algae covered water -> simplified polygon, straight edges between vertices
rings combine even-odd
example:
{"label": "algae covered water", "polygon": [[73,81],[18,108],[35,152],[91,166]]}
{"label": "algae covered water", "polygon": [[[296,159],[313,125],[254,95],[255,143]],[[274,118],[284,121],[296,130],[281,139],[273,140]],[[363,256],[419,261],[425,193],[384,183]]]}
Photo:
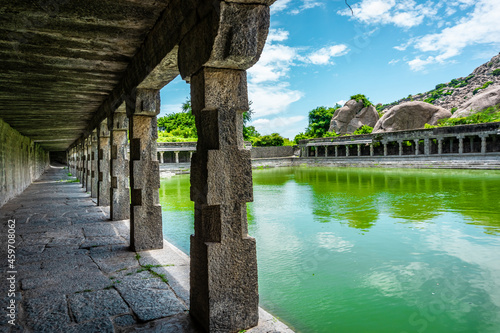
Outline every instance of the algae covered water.
{"label": "algae covered water", "polygon": [[[500,332],[500,171],[360,169],[279,168],[254,171],[254,203],[248,203],[249,233],[257,239],[260,302],[263,307],[300,332]],[[164,237],[183,250],[189,253],[189,236],[193,231],[193,204],[189,199],[189,175],[162,179],[160,193],[163,215]]]}

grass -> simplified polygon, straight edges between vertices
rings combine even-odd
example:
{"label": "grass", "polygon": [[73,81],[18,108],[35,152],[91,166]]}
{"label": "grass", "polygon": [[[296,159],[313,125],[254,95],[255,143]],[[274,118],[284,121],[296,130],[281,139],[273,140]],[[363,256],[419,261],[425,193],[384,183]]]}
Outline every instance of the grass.
{"label": "grass", "polygon": [[500,103],[499,105],[492,107],[486,109],[482,111],[472,115],[465,117],[453,118],[443,119],[439,121],[437,126],[433,126],[426,124],[425,127],[426,128],[446,127],[460,125],[475,124],[496,122],[500,122]]}

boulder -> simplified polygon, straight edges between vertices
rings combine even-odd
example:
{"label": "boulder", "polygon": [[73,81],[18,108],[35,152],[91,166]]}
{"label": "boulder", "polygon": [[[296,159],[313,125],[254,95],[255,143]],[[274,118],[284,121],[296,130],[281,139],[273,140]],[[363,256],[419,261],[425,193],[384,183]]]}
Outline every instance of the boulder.
{"label": "boulder", "polygon": [[441,107],[424,102],[415,101],[403,103],[392,108],[380,118],[374,128],[373,133],[387,132],[403,130],[410,130],[424,128],[425,124],[436,125],[438,120],[452,117],[450,112]]}
{"label": "boulder", "polygon": [[500,104],[500,86],[496,86],[491,88],[487,89],[483,92],[476,95],[466,102],[461,105],[458,110],[453,113],[452,118],[466,117],[476,113],[480,112],[490,107]]}
{"label": "boulder", "polygon": [[364,107],[363,101],[349,100],[344,106],[336,110],[331,121],[329,131],[334,131],[338,134],[349,134],[353,132],[364,125],[367,125],[373,127],[378,122],[379,116],[374,106]]}

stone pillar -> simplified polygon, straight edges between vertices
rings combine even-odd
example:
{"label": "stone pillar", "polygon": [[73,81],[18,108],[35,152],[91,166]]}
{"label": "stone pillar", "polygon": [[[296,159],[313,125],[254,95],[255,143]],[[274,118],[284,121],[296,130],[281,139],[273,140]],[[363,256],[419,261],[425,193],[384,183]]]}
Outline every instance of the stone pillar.
{"label": "stone pillar", "polygon": [[335,157],[338,157],[338,147],[339,146],[335,145]]}
{"label": "stone pillar", "polygon": [[374,147],[372,142],[370,145],[370,156],[373,157],[374,155]]}
{"label": "stone pillar", "polygon": [[457,137],[459,141],[459,152],[457,153],[462,154],[463,154],[464,149],[463,142],[464,136],[462,135],[461,135],[457,136]]}
{"label": "stone pillar", "polygon": [[403,142],[402,140],[398,140],[399,150],[399,156],[402,156],[403,154]]}
{"label": "stone pillar", "polygon": [[127,156],[127,150],[128,142],[127,138],[128,120],[123,105],[108,118],[108,128],[110,131],[111,151],[110,162],[110,178],[111,182],[110,191],[110,216],[111,220],[122,220],[129,219],[130,215],[130,200],[128,176],[129,170]]}
{"label": "stone pillar", "polygon": [[480,134],[481,142],[481,153],[483,154],[487,153],[487,140],[488,134]]}
{"label": "stone pillar", "polygon": [[194,152],[190,151],[190,161],[192,159],[193,153]]}
{"label": "stone pillar", "polygon": [[245,149],[243,138],[243,112],[248,110],[248,100],[246,70],[258,61],[268,34],[270,14],[268,4],[273,1],[253,0],[227,2],[223,1],[210,1],[211,11],[201,23],[186,34],[179,46],[179,69],[182,77],[191,81],[191,102],[198,132],[197,150],[191,161],[191,198],[195,204],[195,232],[191,238],[190,303],[190,313],[201,325],[206,332],[236,332],[258,325],[258,284],[256,246],[255,239],[248,236],[246,203],[253,200],[251,158],[250,151]]}
{"label": "stone pillar", "polygon": [[346,157],[349,157],[350,155],[349,149],[349,145],[345,145],[346,151]]}
{"label": "stone pillar", "polygon": [[165,152],[161,151],[159,153],[159,163],[162,164],[164,163],[164,153]]}
{"label": "stone pillar", "polygon": [[472,135],[470,138],[469,136],[470,146],[470,153],[474,153],[474,138]]}
{"label": "stone pillar", "polygon": [[389,155],[388,154],[388,146],[387,148],[388,142],[386,141],[381,143],[383,144],[383,145],[384,155],[385,156]]}
{"label": "stone pillar", "polygon": [[178,151],[174,152],[175,154],[175,163],[178,164],[179,162],[179,152]]}
{"label": "stone pillar", "polygon": [[450,139],[449,145],[449,149],[450,153],[453,153],[453,139],[452,137],[448,138]]}
{"label": "stone pillar", "polygon": [[218,332],[217,327],[225,327],[221,331],[234,331],[256,325],[258,320],[258,300],[256,247],[255,240],[248,236],[246,214],[246,203],[253,200],[250,152],[244,149],[242,133],[242,112],[248,110],[246,71],[204,68],[191,78],[191,88],[192,104],[198,130],[198,138],[197,150],[192,159],[191,176],[191,198],[195,203],[195,233],[191,240],[191,314],[203,324]]}
{"label": "stone pillar", "polygon": [[426,155],[430,155],[430,140],[429,138],[425,138],[424,141],[424,154]]}
{"label": "stone pillar", "polygon": [[159,190],[160,186],[159,165],[157,158],[157,116],[160,111],[160,99],[159,90],[143,89],[137,89],[135,93],[127,102],[127,114],[129,118],[130,148],[130,181],[131,191],[130,224],[131,235],[130,244],[133,251],[139,251],[155,249],[163,248],[162,217],[161,207],[159,203]]}
{"label": "stone pillar", "polygon": [[359,143],[357,146],[357,155],[358,157],[361,156],[361,146]]}
{"label": "stone pillar", "polygon": [[437,138],[438,146],[438,155],[442,155],[442,148],[443,138]]}
{"label": "stone pillar", "polygon": [[414,139],[415,147],[415,155],[419,155],[420,154],[419,149],[419,139]]}
{"label": "stone pillar", "polygon": [[108,121],[106,120],[99,125],[98,132],[98,156],[97,171],[98,175],[97,194],[97,204],[100,206],[110,206],[110,132],[108,128]]}
{"label": "stone pillar", "polygon": [[325,150],[324,156],[327,157],[328,157],[328,146],[324,146]]}
{"label": "stone pillar", "polygon": [[82,139],[80,139],[78,143],[78,177],[83,188],[84,184],[84,178],[85,180],[84,173],[84,140]]}
{"label": "stone pillar", "polygon": [[98,147],[97,130],[94,130],[91,135],[91,149],[90,153],[91,175],[91,197],[93,198],[97,198],[98,182],[97,164],[98,162]]}
{"label": "stone pillar", "polygon": [[91,158],[92,148],[92,135],[90,135],[86,140],[86,179],[85,188],[86,192],[91,192],[91,188],[92,180],[91,176],[92,168],[92,162]]}

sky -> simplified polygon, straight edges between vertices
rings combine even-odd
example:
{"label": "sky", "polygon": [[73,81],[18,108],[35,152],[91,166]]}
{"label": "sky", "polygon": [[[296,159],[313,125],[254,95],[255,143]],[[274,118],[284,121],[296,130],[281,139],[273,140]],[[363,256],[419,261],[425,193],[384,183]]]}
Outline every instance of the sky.
{"label": "sky", "polygon": [[[465,76],[500,52],[500,0],[347,0],[353,12],[347,6],[343,0],[277,0],[271,7],[271,24],[269,34],[259,62],[248,70],[248,83],[249,97],[254,112],[251,123],[262,135],[277,132],[283,136],[292,139],[307,127],[309,111],[319,106],[333,107],[336,103],[343,104],[354,94],[365,94],[372,103],[390,103],[404,97],[433,89],[437,84],[448,82],[452,79]],[[160,116],[180,111],[181,104],[189,98],[189,85],[178,77],[161,90],[162,106]]]}

